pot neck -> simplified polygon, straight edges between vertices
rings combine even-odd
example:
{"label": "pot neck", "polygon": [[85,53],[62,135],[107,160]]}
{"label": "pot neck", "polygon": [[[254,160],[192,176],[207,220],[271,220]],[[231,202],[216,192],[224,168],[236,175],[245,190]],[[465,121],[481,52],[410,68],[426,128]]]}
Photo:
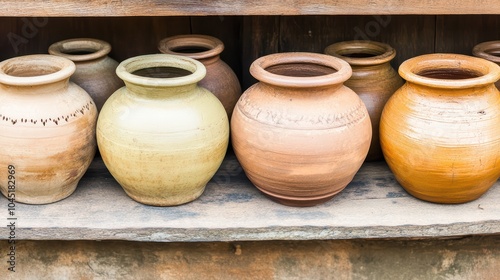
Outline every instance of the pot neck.
{"label": "pot neck", "polygon": [[69,84],[69,79],[75,70],[75,64],[68,59],[51,55],[27,55],[6,60],[0,63],[0,84],[3,90],[10,92],[15,92],[19,94],[47,94],[67,88]]}
{"label": "pot neck", "polygon": [[55,55],[66,58],[78,63],[82,63],[91,62],[99,60],[105,59],[111,50],[111,45],[104,41],[95,39],[87,38],[79,38],[75,39],[70,39],[58,42],[51,45],[48,50],[49,54]]}
{"label": "pot neck", "polygon": [[494,63],[478,58],[464,55],[454,54],[441,54],[437,53],[418,56],[407,60],[400,65],[399,73],[403,79],[410,83],[424,87],[438,90],[442,89],[449,92],[453,91],[453,94],[459,94],[463,89],[482,88],[490,86],[500,78],[500,67]]}
{"label": "pot neck", "polygon": [[223,42],[216,38],[211,36],[193,34],[189,35],[179,35],[166,38],[160,41],[157,48],[163,53],[189,57],[197,60],[201,62],[205,65],[208,65],[220,60],[220,55],[224,49],[224,45]]}
{"label": "pot neck", "polygon": [[[206,69],[201,62],[187,57],[165,54],[155,54],[134,57],[126,60],[119,64],[116,71],[117,75],[124,81],[127,88],[130,93],[140,97],[156,99],[177,98],[196,88],[199,81],[205,77]],[[144,73],[143,75],[138,73]]]}

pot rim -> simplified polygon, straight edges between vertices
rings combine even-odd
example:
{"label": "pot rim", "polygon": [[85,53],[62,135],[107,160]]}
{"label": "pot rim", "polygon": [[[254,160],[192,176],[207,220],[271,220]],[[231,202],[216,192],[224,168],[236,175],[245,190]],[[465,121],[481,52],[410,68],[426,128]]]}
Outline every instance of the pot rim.
{"label": "pot rim", "polygon": [[[342,59],[346,61],[351,65],[361,66],[364,65],[373,65],[382,64],[390,61],[395,58],[396,54],[396,50],[389,45],[385,43],[375,41],[365,40],[354,40],[350,41],[344,41],[332,44],[328,46],[324,49],[325,54],[337,57]],[[356,53],[371,53],[365,50],[371,50],[374,56],[366,57],[352,57],[346,56],[343,54]]]}
{"label": "pot rim", "polygon": [[[224,45],[222,41],[215,37],[206,35],[194,34],[188,34],[186,35],[178,35],[165,38],[161,40],[158,44],[158,48],[160,52],[167,54],[171,54],[189,57],[195,59],[204,59],[220,55],[224,49]],[[186,53],[175,51],[175,49],[182,47],[198,47],[207,48],[207,50],[198,52],[190,53]]]}
{"label": "pot rim", "polygon": [[[76,66],[71,60],[61,57],[48,54],[36,54],[34,55],[28,55],[11,58],[0,62],[0,83],[15,86],[27,86],[48,84],[61,81],[69,78],[75,72]],[[44,66],[58,69],[48,74],[32,76],[16,76],[7,73],[11,70],[18,68],[21,63],[28,67],[39,66]]]}
{"label": "pot rim", "polygon": [[[474,57],[460,54],[444,53],[435,53],[422,55],[408,59],[401,64],[398,71],[402,78],[409,82],[437,88],[457,89],[484,86],[494,83],[500,79],[500,66],[494,63],[481,58]],[[437,69],[466,69],[481,75],[479,77],[460,79],[443,79],[426,77],[417,73],[427,70],[435,70]]]}
{"label": "pot rim", "polygon": [[[61,56],[76,62],[88,61],[97,59],[106,56],[110,53],[111,49],[111,45],[107,42],[102,40],[91,38],[75,38],[73,39],[69,39],[57,42],[49,46],[48,52],[53,55]],[[77,49],[81,49],[83,48],[94,50],[94,52],[87,54],[77,55],[79,54],[69,54],[64,52]]]}
{"label": "pot rim", "polygon": [[495,50],[499,51],[500,53],[500,40],[496,40],[498,41],[491,41],[483,42],[474,46],[473,50],[472,51],[473,55],[478,57],[483,58],[496,63],[500,63],[500,56],[493,55],[489,53],[490,51]]}
{"label": "pot rim", "polygon": [[[260,57],[253,62],[250,67],[250,72],[253,77],[262,82],[278,86],[297,88],[304,88],[330,86],[343,83],[351,77],[352,73],[352,67],[345,61],[335,57],[324,54],[305,52],[286,52],[272,54]],[[282,64],[292,64],[290,63],[305,64],[315,64],[328,67],[337,70],[333,73],[324,75],[308,77],[301,77],[281,75],[272,73],[266,70],[266,68]]]}
{"label": "pot rim", "polygon": [[[130,58],[120,63],[115,71],[118,77],[127,82],[139,85],[158,87],[167,87],[182,86],[197,83],[205,77],[206,73],[206,69],[204,65],[198,61],[188,57],[168,54],[150,54],[148,55],[143,55]],[[185,76],[172,78],[160,78],[146,77],[133,74],[132,73],[138,70],[150,68],[153,67],[172,67],[186,70],[193,73]]]}

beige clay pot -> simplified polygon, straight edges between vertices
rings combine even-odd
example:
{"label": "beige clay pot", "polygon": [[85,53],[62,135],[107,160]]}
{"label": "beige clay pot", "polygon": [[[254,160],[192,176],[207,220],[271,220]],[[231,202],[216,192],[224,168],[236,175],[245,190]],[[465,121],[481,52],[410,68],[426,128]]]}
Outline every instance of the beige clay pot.
{"label": "beige clay pot", "polygon": [[189,34],[191,35],[181,35],[169,37],[164,39],[159,42],[158,47],[162,53],[186,56],[200,61],[206,68],[207,72],[205,78],[200,81],[199,85],[206,88],[214,94],[222,103],[226,111],[229,119],[231,116],[235,105],[242,93],[241,87],[238,79],[234,72],[225,62],[220,59],[220,55],[224,49],[224,43],[213,36]]}
{"label": "beige clay pot", "polygon": [[241,97],[234,110],[231,124],[233,149],[246,174],[255,186],[275,200],[286,205],[299,206],[310,206],[327,201],[346,187],[361,166],[368,152],[372,133],[370,119],[366,108],[361,99],[350,89],[342,85],[351,75],[351,67],[343,60],[327,55],[308,53],[281,53],[262,57],[253,62],[249,71],[259,82],[250,87]]}
{"label": "beige clay pot", "polygon": [[397,180],[409,193],[418,198],[436,203],[461,203],[473,200],[481,196],[496,182],[500,175],[500,93],[493,83],[500,78],[500,67],[494,63],[478,58],[455,54],[430,54],[412,58],[404,62],[399,69],[399,73],[407,81],[388,101],[383,111],[380,126],[380,137],[382,149],[386,160]]}
{"label": "beige clay pot", "polygon": [[[81,178],[91,162],[96,150],[95,131],[97,116],[97,110],[90,96],[80,87],[68,80],[75,70],[75,64],[67,59],[50,55],[29,55],[6,60],[0,63],[0,171],[0,189],[3,195],[8,196],[14,195],[9,190],[9,186],[15,185],[15,201],[32,204],[42,204],[54,202],[63,199],[72,194]],[[8,170],[14,169],[16,174],[8,174]]]}
{"label": "beige clay pot", "polygon": [[53,44],[49,47],[48,52],[53,55],[64,57],[73,61],[76,66],[76,72],[72,75],[71,80],[86,90],[93,99],[97,107],[98,111],[100,111],[104,103],[111,94],[124,85],[122,80],[118,78],[115,71],[119,63],[108,56],[111,49],[111,45],[105,41],[88,38],[77,38],[61,41]]}
{"label": "beige clay pot", "polygon": [[124,61],[117,68],[117,75],[125,81],[126,86],[115,92],[108,100],[100,112],[97,128],[97,140],[101,155],[109,171],[131,198],[145,204],[161,206],[177,205],[189,202],[197,198],[202,194],[207,183],[218,169],[225,155],[229,138],[229,125],[227,115],[220,101],[212,93],[196,84],[205,76],[205,68],[200,62],[186,57],[162,54],[133,57]]}
{"label": "beige clay pot", "polygon": [[366,106],[369,113],[372,124],[372,130],[373,134],[369,152],[366,161],[383,160],[383,155],[380,147],[379,134],[379,126],[380,118],[384,105],[393,93],[403,85],[403,81],[396,71],[391,67],[390,62],[396,55],[396,51],[390,46],[383,43],[371,41],[361,41],[357,40],[336,43],[329,46],[325,49],[325,53],[342,59],[348,62],[352,68],[352,76],[344,84],[356,92],[363,101]]}

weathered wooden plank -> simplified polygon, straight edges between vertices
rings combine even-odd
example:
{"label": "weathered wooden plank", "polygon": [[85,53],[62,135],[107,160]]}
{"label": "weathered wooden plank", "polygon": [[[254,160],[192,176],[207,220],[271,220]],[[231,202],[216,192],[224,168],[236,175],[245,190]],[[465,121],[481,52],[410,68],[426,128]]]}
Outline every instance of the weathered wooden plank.
{"label": "weathered wooden plank", "polygon": [[195,0],[176,0],[170,1],[148,0],[137,1],[99,0],[82,3],[74,0],[65,1],[55,0],[44,1],[26,0],[8,0],[2,2],[2,9],[0,9],[0,16],[120,16],[164,16],[187,15],[330,15],[364,14],[366,15],[381,14],[500,14],[500,3],[495,0],[466,0],[462,1],[450,0],[429,0],[425,1],[415,0],[356,0],[344,1],[332,0],[328,1],[318,0],[270,0],[266,1],[228,0],[213,0],[209,1]]}
{"label": "weathered wooden plank", "polygon": [[96,18],[0,18],[0,36],[6,40],[0,40],[0,60],[16,56],[37,53],[46,53],[51,43],[71,38],[86,37],[101,39],[109,42],[112,47],[110,56],[119,61],[138,55],[154,53],[158,53],[157,44],[162,37],[190,33],[190,21],[188,17],[142,17]]}
{"label": "weathered wooden plank", "polygon": [[[459,205],[442,205],[421,201],[410,196],[402,189],[384,163],[369,163],[364,165],[351,184],[341,193],[325,204],[308,208],[297,208],[280,205],[266,198],[248,181],[234,156],[230,154],[201,197],[192,203],[175,207],[159,207],[145,206],[130,199],[107,171],[100,160],[96,159],[72,196],[62,201],[47,205],[16,205],[16,239],[81,240],[103,240],[108,239],[167,242],[190,241],[287,240],[384,238],[410,238],[456,236],[480,234],[494,234],[500,232],[500,188],[498,184],[477,201]],[[0,220],[7,221],[7,200],[2,198],[5,209],[0,212]],[[0,227],[0,239],[7,239],[7,227]]]}
{"label": "weathered wooden plank", "polygon": [[242,58],[242,89],[244,90],[258,81],[252,77],[249,72],[250,65],[259,57],[270,54],[279,52],[279,29],[280,17],[276,16],[258,16],[256,17],[245,17],[243,23],[242,37],[243,37],[242,55],[241,60]]}
{"label": "weathered wooden plank", "polygon": [[435,16],[409,16],[377,15],[373,16],[298,16],[281,17],[280,28],[280,51],[302,51],[322,53],[327,46],[336,42],[352,40],[372,40],[387,43],[395,49],[397,54],[392,63],[393,67],[397,70],[400,64],[407,59],[422,54],[434,52],[435,30]]}
{"label": "weathered wooden plank", "polygon": [[463,16],[437,16],[436,25],[436,52],[459,53],[461,54],[472,55],[472,50],[475,45],[486,41],[499,40],[500,38],[500,15],[465,15]]}

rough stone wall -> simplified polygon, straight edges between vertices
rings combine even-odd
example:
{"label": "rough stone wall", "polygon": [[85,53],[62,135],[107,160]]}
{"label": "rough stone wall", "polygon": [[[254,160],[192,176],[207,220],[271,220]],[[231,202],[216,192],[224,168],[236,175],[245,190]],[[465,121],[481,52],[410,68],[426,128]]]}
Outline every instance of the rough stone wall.
{"label": "rough stone wall", "polygon": [[0,251],[3,258],[0,279],[198,279],[408,279],[458,279],[477,280],[500,279],[500,235],[467,237],[456,239],[410,240],[343,240],[321,241],[275,241],[224,243],[155,243],[111,241],[17,241],[16,254],[16,273],[7,271],[8,241],[0,241]]}

